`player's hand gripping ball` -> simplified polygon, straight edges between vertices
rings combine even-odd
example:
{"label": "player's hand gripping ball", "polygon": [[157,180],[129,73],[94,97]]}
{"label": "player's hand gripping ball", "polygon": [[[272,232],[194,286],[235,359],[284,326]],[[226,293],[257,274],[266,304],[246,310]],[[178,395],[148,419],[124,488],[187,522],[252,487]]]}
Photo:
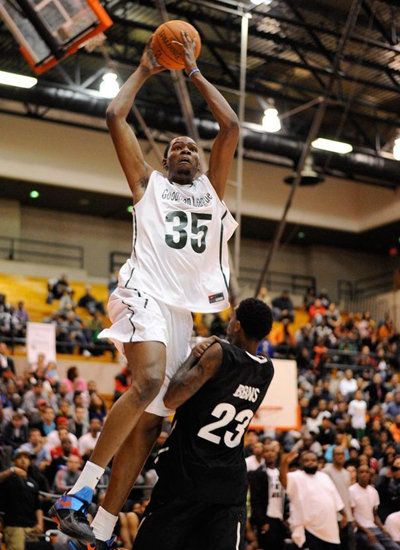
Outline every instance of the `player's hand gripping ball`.
{"label": "player's hand gripping ball", "polygon": [[[177,70],[187,68],[187,56],[188,58],[187,47],[188,43],[193,44],[192,49],[194,56],[194,62],[199,57],[201,49],[201,40],[198,32],[193,26],[186,22],[181,20],[173,20],[163,24],[158,27],[153,35],[151,43],[151,48],[159,65],[169,69]],[[185,33],[185,39],[182,34],[182,33]]]}

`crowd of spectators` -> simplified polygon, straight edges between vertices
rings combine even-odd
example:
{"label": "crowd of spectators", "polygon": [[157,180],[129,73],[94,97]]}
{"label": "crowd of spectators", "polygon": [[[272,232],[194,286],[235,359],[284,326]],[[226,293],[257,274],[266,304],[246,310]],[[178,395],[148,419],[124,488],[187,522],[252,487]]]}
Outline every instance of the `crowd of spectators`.
{"label": "crowd of spectators", "polygon": [[[13,361],[5,344],[0,343],[0,474],[0,548],[1,544],[1,533],[6,546],[15,550],[23,550],[25,546],[32,549],[51,548],[67,550],[67,540],[60,534],[56,534],[54,522],[47,518],[47,513],[55,498],[73,486],[85,462],[89,458],[101,431],[107,412],[106,402],[98,392],[95,381],[84,381],[75,365],[67,369],[65,379],[58,376],[56,363],[46,362],[42,354],[22,375],[17,374]],[[127,549],[131,547],[152,486],[156,480],[153,464],[156,452],[167,436],[167,432],[163,431],[120,517],[118,532],[122,547]],[[94,503],[90,511],[93,517],[104,496],[109,480],[109,470],[106,470],[99,484]],[[115,400],[128,388],[131,375],[124,369],[115,377]]]}
{"label": "crowd of spectators", "polygon": [[[400,503],[400,336],[389,316],[374,321],[369,313],[342,315],[326,294],[306,293],[303,314],[308,320],[300,326],[295,324],[295,309],[287,292],[272,300],[265,291],[264,298],[273,308],[275,323],[270,339],[262,343],[259,352],[267,351],[272,357],[288,357],[296,360],[298,369],[298,394],[302,420],[301,429],[286,431],[274,430],[261,433],[250,431],[246,437],[246,461],[249,474],[249,519],[246,532],[247,550],[290,548],[290,536],[299,544],[305,540],[308,548],[325,548],[320,541],[334,541],[334,530],[339,529],[343,549],[377,550],[400,548]],[[20,509],[13,520],[8,510],[4,518],[4,537],[24,537],[29,541],[53,526],[44,520],[53,498],[47,494],[60,494],[73,484],[96,441],[107,413],[106,404],[97,391],[95,381],[87,382],[80,377],[76,367],[70,367],[64,380],[59,378],[55,363],[46,363],[43,356],[21,376],[16,375],[14,365],[5,345],[0,343],[0,484],[2,496],[26,490],[30,508]],[[156,448],[139,481],[140,488],[133,491],[118,524],[119,539],[125,548],[131,548],[151,488],[156,478],[152,462]],[[74,305],[65,300],[66,311],[55,310],[59,345],[66,345],[68,350],[91,350]],[[222,315],[209,317],[205,333],[224,335],[226,324]],[[130,372],[124,368],[116,378],[114,401],[126,390],[131,382]],[[87,299],[91,292],[88,288],[84,295],[93,321],[102,316],[101,304]],[[102,500],[109,476],[107,471],[100,485],[92,512]],[[63,539],[50,533],[49,548],[64,544]],[[57,295],[53,288],[51,300],[55,303],[69,292],[67,286]],[[0,299],[0,311],[11,310],[3,295]],[[313,513],[313,498],[323,525]],[[329,524],[328,517],[337,517],[336,528]],[[74,340],[72,349],[68,339],[62,339],[67,332]],[[159,438],[160,445],[167,435],[168,425]],[[330,478],[338,493],[334,493],[326,478]],[[11,314],[25,310],[22,303]],[[70,323],[73,329],[68,332],[65,323]]]}
{"label": "crowd of spectators", "polygon": [[[115,348],[110,342],[98,339],[99,332],[103,331],[106,313],[103,302],[97,299],[92,293],[90,286],[86,286],[83,294],[76,300],[74,291],[71,287],[66,275],[62,275],[56,279],[49,279],[47,286],[47,294],[46,303],[54,306],[54,310],[41,321],[48,323],[53,323],[56,328],[56,347],[58,353],[79,354],[87,357],[103,355],[107,351],[111,353],[112,359],[115,359]],[[0,338],[13,346],[25,343],[27,324],[29,320],[29,314],[23,301],[19,301],[16,306],[8,304],[5,294],[0,294]]]}

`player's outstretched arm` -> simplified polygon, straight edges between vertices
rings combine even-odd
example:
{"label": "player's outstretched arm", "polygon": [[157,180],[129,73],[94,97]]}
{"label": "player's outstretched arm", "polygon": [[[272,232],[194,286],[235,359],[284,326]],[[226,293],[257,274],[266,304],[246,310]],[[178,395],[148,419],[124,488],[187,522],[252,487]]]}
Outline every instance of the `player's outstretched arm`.
{"label": "player's outstretched arm", "polygon": [[218,123],[220,128],[212,147],[210,156],[208,176],[220,199],[222,200],[225,192],[226,185],[234,155],[237,146],[239,134],[239,121],[236,114],[222,95],[200,72],[195,70],[197,66],[194,54],[194,44],[187,33],[183,32],[182,37],[185,56],[186,71],[188,75],[192,75],[191,78],[194,84],[206,101],[214,117]]}
{"label": "player's outstretched arm", "polygon": [[113,99],[108,108],[106,114],[107,124],[122,168],[125,174],[135,202],[141,198],[148,182],[152,169],[150,165],[145,161],[143,154],[138,141],[131,127],[126,120],[128,116],[138,92],[149,77],[163,70],[156,62],[152,51],[149,45],[147,45],[141,59],[141,61],[138,67],[121,88],[117,96]]}
{"label": "player's outstretched arm", "polygon": [[223,352],[221,345],[217,342],[208,347],[199,360],[192,352],[188,358],[182,365],[172,379],[170,383],[164,399],[165,407],[172,409],[176,409],[191,397],[209,380],[216,374],[222,362]]}

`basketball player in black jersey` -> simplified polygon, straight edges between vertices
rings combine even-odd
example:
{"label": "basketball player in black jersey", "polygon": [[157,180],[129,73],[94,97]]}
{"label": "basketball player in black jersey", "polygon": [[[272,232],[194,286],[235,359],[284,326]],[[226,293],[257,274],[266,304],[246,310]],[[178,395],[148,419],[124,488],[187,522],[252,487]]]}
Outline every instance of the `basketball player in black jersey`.
{"label": "basketball player in black jersey", "polygon": [[247,480],[243,441],[244,434],[255,412],[263,400],[274,374],[273,366],[269,358],[255,356],[259,341],[270,331],[272,324],[271,310],[262,301],[250,298],[242,301],[232,316],[227,330],[229,342],[217,341],[208,348],[199,359],[192,353],[173,378],[165,397],[166,406],[177,409],[170,436],[159,452],[156,461],[156,467],[159,477],[133,547],[134,550],[242,550],[244,543],[244,531],[246,520],[246,504]]}

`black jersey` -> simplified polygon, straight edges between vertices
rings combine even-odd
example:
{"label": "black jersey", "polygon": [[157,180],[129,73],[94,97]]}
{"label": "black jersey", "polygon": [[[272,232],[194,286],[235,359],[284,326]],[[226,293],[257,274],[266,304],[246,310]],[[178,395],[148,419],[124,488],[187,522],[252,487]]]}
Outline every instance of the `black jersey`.
{"label": "black jersey", "polygon": [[194,395],[177,410],[170,435],[164,445],[160,450],[156,460],[156,469],[160,478],[157,485],[157,493],[173,495],[184,495],[197,500],[210,502],[240,504],[245,500],[247,485],[243,440],[245,432],[255,412],[263,400],[274,374],[272,363],[269,358],[256,357],[238,347],[222,342],[223,358],[222,363],[215,377],[211,379]]}

